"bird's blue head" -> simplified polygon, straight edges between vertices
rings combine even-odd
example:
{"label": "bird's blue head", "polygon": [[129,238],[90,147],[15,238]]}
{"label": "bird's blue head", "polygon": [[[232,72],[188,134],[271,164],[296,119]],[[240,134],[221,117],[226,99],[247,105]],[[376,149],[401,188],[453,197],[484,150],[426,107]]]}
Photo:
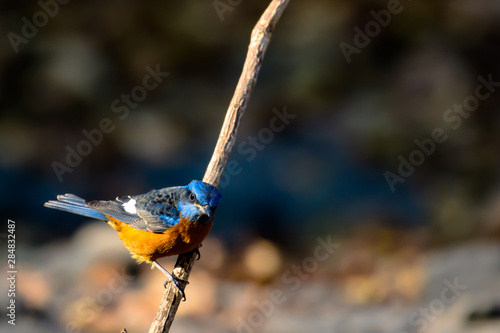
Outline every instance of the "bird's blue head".
{"label": "bird's blue head", "polygon": [[219,190],[214,186],[197,180],[193,180],[185,187],[186,191],[182,197],[178,204],[178,208],[181,214],[181,216],[191,221],[199,222],[208,225],[213,221],[214,212],[220,201],[221,196]]}

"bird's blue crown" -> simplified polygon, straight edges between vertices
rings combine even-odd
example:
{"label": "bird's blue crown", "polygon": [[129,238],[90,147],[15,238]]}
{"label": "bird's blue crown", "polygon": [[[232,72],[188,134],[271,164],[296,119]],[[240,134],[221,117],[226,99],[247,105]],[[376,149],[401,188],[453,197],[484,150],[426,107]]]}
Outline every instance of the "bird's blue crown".
{"label": "bird's blue crown", "polygon": [[212,208],[217,207],[220,201],[221,197],[220,193],[216,187],[207,183],[197,180],[192,180],[188,185],[188,189],[195,194],[197,198],[201,205],[205,205],[207,204]]}

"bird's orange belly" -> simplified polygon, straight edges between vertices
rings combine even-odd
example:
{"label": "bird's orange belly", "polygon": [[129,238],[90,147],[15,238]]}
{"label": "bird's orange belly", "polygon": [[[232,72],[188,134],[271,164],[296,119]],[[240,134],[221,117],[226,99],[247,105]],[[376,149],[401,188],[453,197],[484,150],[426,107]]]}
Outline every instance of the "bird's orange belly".
{"label": "bird's orange belly", "polygon": [[183,219],[176,225],[170,228],[164,233],[160,234],[134,228],[124,223],[110,218],[109,224],[118,231],[118,235],[127,249],[131,252],[132,256],[140,262],[152,262],[162,257],[176,255],[188,252],[193,250],[199,246],[209,233],[213,223],[208,226],[195,222],[190,222]]}

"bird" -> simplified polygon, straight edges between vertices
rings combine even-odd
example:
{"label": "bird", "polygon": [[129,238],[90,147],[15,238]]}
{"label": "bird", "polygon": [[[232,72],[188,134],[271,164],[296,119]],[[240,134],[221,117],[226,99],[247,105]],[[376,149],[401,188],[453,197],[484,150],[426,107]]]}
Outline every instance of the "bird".
{"label": "bird", "polygon": [[72,194],[57,195],[57,200],[51,200],[45,203],[45,207],[51,208],[105,221],[118,232],[119,237],[134,259],[139,263],[146,262],[157,268],[169,278],[164,284],[165,288],[169,280],[173,282],[176,288],[185,301],[185,296],[183,284],[188,282],[175,277],[156,261],[163,257],[177,255],[196,250],[199,260],[199,252],[198,248],[210,231],[213,224],[214,213],[222,197],[217,187],[199,180],[194,180],[185,186],[176,186],[153,190],[144,194],[115,197],[116,199],[107,201],[99,200],[88,201]]}

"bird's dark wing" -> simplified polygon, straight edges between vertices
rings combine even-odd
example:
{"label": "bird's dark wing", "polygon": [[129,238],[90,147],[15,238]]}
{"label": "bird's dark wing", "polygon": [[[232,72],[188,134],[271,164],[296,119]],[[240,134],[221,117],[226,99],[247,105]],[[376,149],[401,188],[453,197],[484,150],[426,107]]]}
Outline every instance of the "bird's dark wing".
{"label": "bird's dark wing", "polygon": [[109,201],[95,201],[87,202],[87,205],[101,212],[106,215],[129,225],[137,229],[145,230],[157,233],[162,233],[179,222],[180,217],[176,205],[184,189],[183,187],[172,187],[159,190],[154,190],[142,195],[123,197],[119,197],[115,200]]}
{"label": "bird's dark wing", "polygon": [[184,186],[179,186],[155,190],[150,192],[137,198],[137,203],[136,205],[137,213],[149,227],[159,230],[154,232],[163,232],[178,223],[180,219],[180,213],[177,208],[177,204],[181,198],[189,190]]}
{"label": "bird's dark wing", "polygon": [[133,223],[136,219],[140,218],[137,214],[133,208],[135,201],[135,196],[125,196],[121,197],[118,197],[114,200],[105,201],[101,200],[86,201],[85,204],[90,207],[110,217],[125,223],[129,224]]}

